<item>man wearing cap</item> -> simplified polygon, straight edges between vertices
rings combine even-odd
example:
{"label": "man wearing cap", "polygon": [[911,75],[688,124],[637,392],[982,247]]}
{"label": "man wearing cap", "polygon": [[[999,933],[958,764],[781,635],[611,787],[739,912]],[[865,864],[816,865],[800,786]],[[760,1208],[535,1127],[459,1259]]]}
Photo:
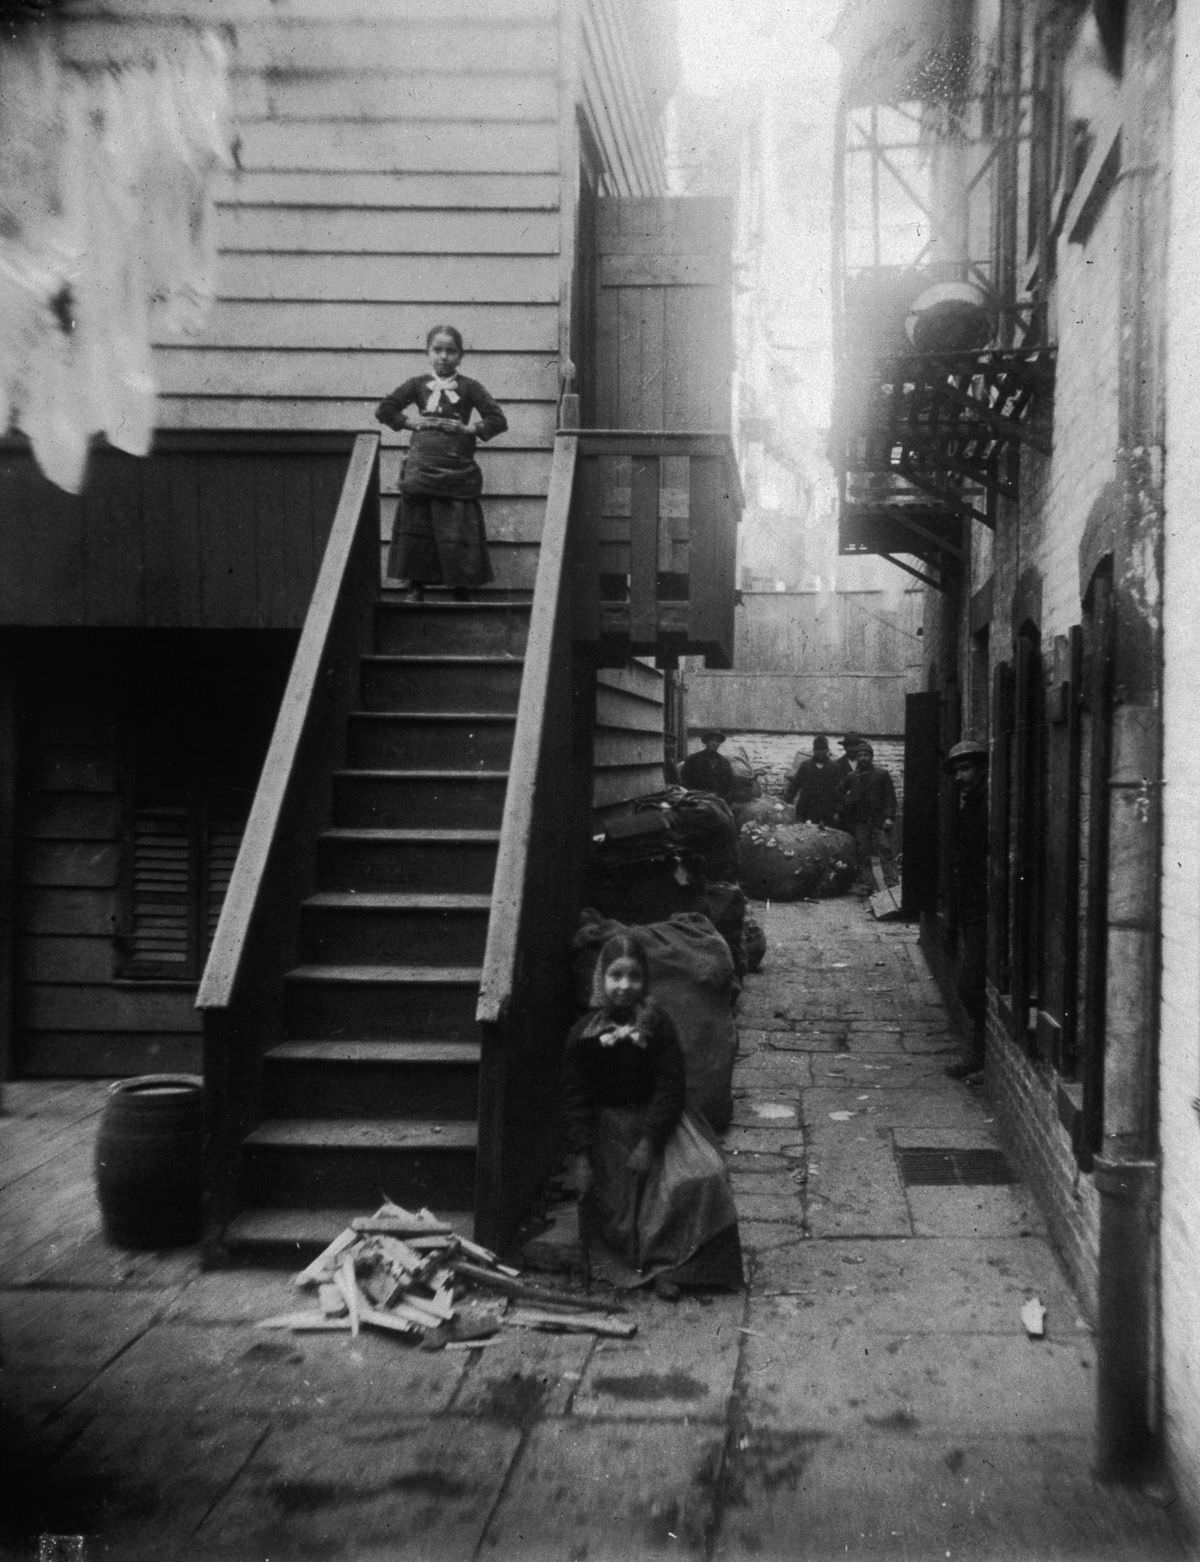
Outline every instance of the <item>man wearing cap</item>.
{"label": "man wearing cap", "polygon": [[957,798],[951,876],[954,914],[958,935],[960,958],[957,992],[972,1026],[969,1047],[963,1060],[944,1070],[952,1078],[974,1083],[981,1082],[985,1051],[988,862],[987,747],[982,742],[968,738],[954,745],[941,768],[952,780]]}
{"label": "man wearing cap", "polygon": [[880,857],[887,882],[895,882],[891,837],[897,806],[895,786],[888,770],[874,765],[874,750],[869,742],[861,739],[856,751],[855,769],[843,785],[841,794],[843,817],[851,822],[859,863],[860,885],[869,890],[875,888],[870,859]]}
{"label": "man wearing cap", "polygon": [[717,729],[707,729],[699,733],[703,747],[687,757],[680,767],[680,781],[687,789],[712,793],[726,801],[731,798],[734,788],[734,773],[731,763],[718,752],[726,734]]}
{"label": "man wearing cap", "polygon": [[811,757],[801,763],[789,779],[783,793],[784,803],[795,803],[795,817],[798,822],[809,822],[831,827],[836,823],[840,804],[839,795],[840,779],[831,757],[828,738],[819,734],[814,740]]}

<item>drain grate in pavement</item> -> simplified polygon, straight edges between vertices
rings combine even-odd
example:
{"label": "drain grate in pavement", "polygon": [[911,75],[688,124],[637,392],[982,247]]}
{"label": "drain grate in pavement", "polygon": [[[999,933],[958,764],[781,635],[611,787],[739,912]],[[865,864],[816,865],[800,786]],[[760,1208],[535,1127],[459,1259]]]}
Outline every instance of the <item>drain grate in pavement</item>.
{"label": "drain grate in pavement", "polygon": [[909,1186],[973,1186],[1010,1184],[1015,1180],[1012,1170],[1001,1151],[991,1149],[899,1148],[896,1153],[903,1182]]}

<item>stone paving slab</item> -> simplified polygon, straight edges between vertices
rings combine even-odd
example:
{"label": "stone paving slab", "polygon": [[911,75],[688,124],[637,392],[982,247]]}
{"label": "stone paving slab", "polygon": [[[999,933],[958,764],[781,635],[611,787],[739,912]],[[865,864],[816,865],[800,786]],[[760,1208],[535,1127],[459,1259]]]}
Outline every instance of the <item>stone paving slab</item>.
{"label": "stone paving slab", "polygon": [[724,1436],[723,1426],[608,1422],[598,1425],[553,1420],[538,1426],[487,1531],[482,1555],[496,1562],[631,1562],[658,1557],[703,1558],[707,1534],[713,1529]]}
{"label": "stone paving slab", "polygon": [[601,1339],[591,1355],[572,1408],[576,1415],[593,1418],[723,1420],[738,1365],[745,1297],[731,1294],[702,1299],[687,1296],[677,1304],[664,1306],[648,1296],[635,1314],[639,1333],[630,1340]]}
{"label": "stone paving slab", "polygon": [[768,1046],[757,1046],[739,1057],[735,1068],[739,1090],[788,1088],[796,1091],[813,1083],[814,1061],[793,1049],[785,1052]]}
{"label": "stone paving slab", "polygon": [[912,1221],[889,1138],[871,1125],[861,1113],[845,1121],[832,1121],[826,1113],[825,1119],[809,1118],[810,1149],[806,1209],[809,1227],[814,1237],[855,1236],[895,1237],[911,1235]]}
{"label": "stone paving slab", "polygon": [[981,1104],[965,1090],[955,1093],[940,1089],[934,1090],[884,1091],[867,1086],[864,1090],[844,1086],[828,1089],[816,1087],[804,1092],[804,1109],[806,1122],[819,1123],[827,1119],[832,1111],[849,1110],[880,1127],[909,1126],[971,1129],[981,1121],[983,1114]]}
{"label": "stone paving slab", "polygon": [[835,1559],[879,1558],[891,1562],[928,1562],[945,1557],[964,1562],[1182,1562],[1184,1553],[1164,1514],[1143,1498],[1096,1483],[1090,1474],[1088,1441],[1074,1437],[957,1440],[929,1435],[856,1434],[852,1437],[757,1431],[731,1452],[729,1478],[740,1499],[728,1507],[713,1562],[831,1562]]}
{"label": "stone paving slab", "polygon": [[940,1059],[903,1056],[883,1058],[846,1053],[833,1056],[815,1057],[810,1060],[812,1086],[825,1089],[850,1088],[889,1090],[927,1089],[940,1090],[943,1084],[943,1064]]}
{"label": "stone paving slab", "polygon": [[740,1179],[734,1178],[734,1191],[740,1219],[760,1222],[785,1222],[799,1226],[804,1220],[804,1205],[800,1187],[778,1192],[753,1192],[753,1179]]}
{"label": "stone paving slab", "polygon": [[865,1329],[1025,1335],[1019,1309],[1035,1294],[1046,1308],[1046,1337],[1053,1340],[1074,1341],[1081,1335],[1078,1305],[1048,1244],[1037,1238],[996,1238],[987,1240],[813,1241],[760,1254],[756,1262],[754,1298],[779,1297],[769,1314],[788,1315],[787,1294],[802,1293],[818,1311],[820,1327],[843,1329],[857,1321]]}
{"label": "stone paving slab", "polygon": [[732,1124],[739,1128],[773,1128],[777,1127],[798,1128],[800,1120],[799,1105],[796,1092],[754,1090],[735,1094]]}
{"label": "stone paving slab", "polygon": [[383,1418],[346,1420],[339,1418],[273,1430],[254,1455],[232,1491],[215,1508],[195,1535],[193,1557],[231,1562],[352,1558],[356,1562],[472,1562],[519,1447],[521,1430],[507,1423],[451,1417],[405,1421],[402,1412],[422,1407],[410,1404]]}
{"label": "stone paving slab", "polygon": [[787,1055],[811,1053],[838,1053],[848,1051],[848,1032],[845,1027],[814,1029],[806,1027],[791,1027],[781,1026],[775,1030],[762,1032],[763,1040],[761,1045],[766,1051]]}
{"label": "stone paving slab", "polygon": [[926,1237],[956,1236],[982,1238],[996,1236],[1045,1234],[1046,1223],[1028,1190],[1018,1184],[1010,1186],[955,1187],[911,1187],[907,1190],[914,1234]]}
{"label": "stone paving slab", "polygon": [[1094,1353],[1090,1339],[1055,1341],[984,1333],[881,1333],[856,1324],[846,1330],[827,1326],[819,1308],[801,1309],[793,1317],[764,1300],[749,1308],[741,1400],[749,1424],[782,1429],[837,1431],[934,1428],[964,1436],[989,1433],[1009,1435],[1076,1434],[1094,1418]]}

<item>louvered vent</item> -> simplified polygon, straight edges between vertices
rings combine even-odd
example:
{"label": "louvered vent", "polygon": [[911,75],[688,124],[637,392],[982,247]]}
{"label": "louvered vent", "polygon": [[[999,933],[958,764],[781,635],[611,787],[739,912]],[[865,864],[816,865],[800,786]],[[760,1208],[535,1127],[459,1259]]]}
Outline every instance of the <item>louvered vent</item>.
{"label": "louvered vent", "polygon": [[157,974],[187,979],[195,973],[193,890],[195,839],[192,804],[189,799],[159,797],[137,799],[134,810],[130,925],[126,945],[128,975]]}
{"label": "louvered vent", "polygon": [[125,931],[122,938],[122,977],[196,980],[214,935],[241,841],[243,820],[227,817],[206,820],[205,800],[179,791],[159,791],[136,798],[132,818],[132,853],[128,871]]}

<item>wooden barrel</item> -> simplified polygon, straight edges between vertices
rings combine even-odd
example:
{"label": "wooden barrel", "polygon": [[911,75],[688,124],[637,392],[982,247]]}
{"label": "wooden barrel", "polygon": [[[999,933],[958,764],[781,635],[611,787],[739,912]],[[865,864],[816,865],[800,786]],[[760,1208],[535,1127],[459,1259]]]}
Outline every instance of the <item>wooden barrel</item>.
{"label": "wooden barrel", "polygon": [[106,1235],[118,1247],[148,1249],[185,1245],[197,1241],[200,1236],[203,1140],[203,1081],[192,1075],[159,1074],[121,1080],[110,1086],[96,1141],[95,1166],[97,1193]]}

